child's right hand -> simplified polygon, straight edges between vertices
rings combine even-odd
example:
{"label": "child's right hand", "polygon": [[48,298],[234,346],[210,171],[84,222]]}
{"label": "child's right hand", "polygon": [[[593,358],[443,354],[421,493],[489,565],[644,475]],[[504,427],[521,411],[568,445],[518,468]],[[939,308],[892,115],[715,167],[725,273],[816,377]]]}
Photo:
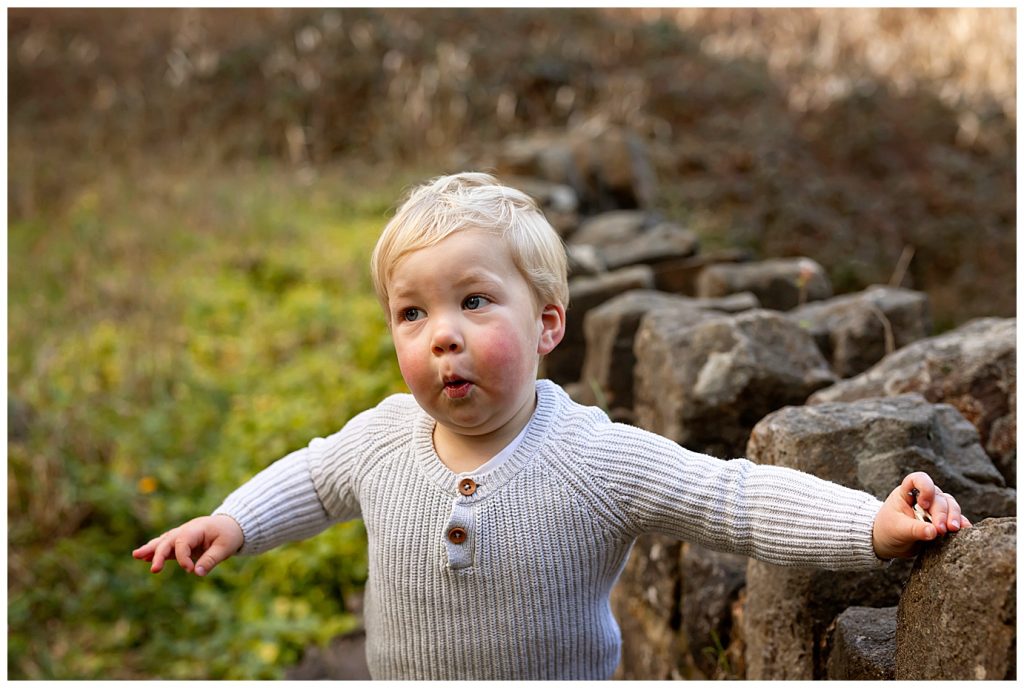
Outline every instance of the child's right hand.
{"label": "child's right hand", "polygon": [[[164,563],[172,554],[182,568],[199,576],[205,576],[219,563],[236,553],[242,546],[244,539],[242,529],[235,520],[224,514],[196,518],[155,538],[132,553],[134,558],[152,562],[151,573],[160,573]],[[193,562],[193,554],[198,559]]]}

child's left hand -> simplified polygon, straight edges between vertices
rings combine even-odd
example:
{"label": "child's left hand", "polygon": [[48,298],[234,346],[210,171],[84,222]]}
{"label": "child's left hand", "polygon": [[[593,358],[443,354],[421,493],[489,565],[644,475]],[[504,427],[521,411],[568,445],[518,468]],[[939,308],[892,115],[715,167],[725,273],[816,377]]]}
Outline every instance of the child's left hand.
{"label": "child's left hand", "polygon": [[[918,541],[933,541],[937,536],[973,526],[961,513],[960,506],[951,495],[943,493],[926,473],[916,472],[907,476],[899,487],[892,491],[875,518],[873,529],[873,544],[876,555],[883,560],[896,557],[909,558],[916,554]],[[919,492],[916,502],[931,516],[932,524],[918,520],[914,514],[911,490],[916,488]]]}

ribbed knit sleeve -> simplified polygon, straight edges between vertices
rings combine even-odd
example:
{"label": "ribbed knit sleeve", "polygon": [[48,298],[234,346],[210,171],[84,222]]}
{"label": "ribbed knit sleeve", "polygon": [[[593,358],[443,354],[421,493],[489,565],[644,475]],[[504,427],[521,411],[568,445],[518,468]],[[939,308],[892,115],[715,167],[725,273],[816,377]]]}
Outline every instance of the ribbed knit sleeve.
{"label": "ribbed knit sleeve", "polygon": [[874,496],[783,467],[757,465],[745,459],[723,460],[690,451],[662,437],[625,425],[611,424],[595,429],[594,442],[607,455],[604,471],[618,506],[636,533],[656,532],[691,541],[716,550],[740,553],[772,564],[841,570],[870,569],[886,565],[874,553],[872,541],[873,521],[882,504]]}
{"label": "ribbed knit sleeve", "polygon": [[356,487],[356,479],[370,431],[370,426],[379,409],[375,408],[363,412],[354,417],[338,432],[326,438],[313,439],[309,445],[310,459],[310,473],[314,487],[327,513],[337,521],[349,520],[361,516]]}
{"label": "ribbed knit sleeve", "polygon": [[238,554],[258,554],[285,543],[312,537],[335,523],[357,517],[359,513],[358,503],[351,487],[351,466],[356,462],[370,411],[366,411],[355,417],[338,432],[326,438],[316,438],[306,447],[289,454],[262,471],[232,493],[213,513],[228,515],[238,522],[243,531],[244,543]]}
{"label": "ribbed knit sleeve", "polygon": [[329,518],[316,494],[309,472],[309,449],[303,448],[284,457],[259,473],[232,493],[213,513],[228,515],[238,522],[243,532],[244,542],[239,554],[258,554],[285,543],[310,537],[322,531],[334,522]]}

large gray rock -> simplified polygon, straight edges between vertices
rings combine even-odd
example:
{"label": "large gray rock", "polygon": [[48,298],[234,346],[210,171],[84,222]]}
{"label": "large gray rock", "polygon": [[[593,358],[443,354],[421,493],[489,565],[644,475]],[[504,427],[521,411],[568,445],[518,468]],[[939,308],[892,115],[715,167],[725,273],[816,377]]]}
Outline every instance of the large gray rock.
{"label": "large gray rock", "polygon": [[874,285],[865,291],[807,304],[790,311],[787,315],[795,322],[809,331],[837,375],[846,379],[865,371],[888,354],[930,334],[931,326],[927,295],[916,291]]}
{"label": "large gray rock", "polygon": [[581,379],[587,404],[598,404],[609,409],[616,408],[632,411],[635,361],[634,338],[642,317],[650,311],[657,309],[672,310],[689,309],[734,313],[758,307],[756,298],[749,294],[739,294],[719,299],[696,299],[650,290],[634,290],[615,297],[588,312],[584,318],[585,356]]}
{"label": "large gray rock", "polygon": [[881,500],[909,473],[920,470],[928,473],[943,490],[953,495],[969,518],[978,519],[1015,513],[1017,491],[1006,486],[1003,477],[980,445],[977,431],[958,411],[948,404],[933,404],[917,393],[896,396],[782,409],[765,417],[752,431],[746,454],[758,463],[791,467],[872,494]]}
{"label": "large gray rock", "polygon": [[576,277],[587,276],[593,276],[607,272],[607,267],[601,254],[595,246],[584,244],[575,245],[569,244],[566,248],[568,275],[570,280]]}
{"label": "large gray rock", "polygon": [[689,257],[697,252],[699,243],[697,235],[672,222],[661,222],[627,242],[602,247],[602,255],[610,270],[636,264],[654,265],[661,262]]}
{"label": "large gray rock", "polygon": [[495,166],[499,175],[533,177],[571,187],[579,200],[579,210],[587,215],[616,208],[643,208],[652,206],[657,190],[656,175],[647,146],[639,136],[630,130],[593,121],[567,132],[560,131],[540,132],[524,137],[507,139],[497,152]]}
{"label": "large gray rock", "polygon": [[709,266],[700,273],[697,282],[697,295],[701,297],[718,297],[733,293],[748,291],[753,292],[765,308],[786,311],[808,302],[830,298],[833,293],[831,284],[822,267],[816,262],[808,258],[802,257],[760,261],[752,263],[720,264]]}
{"label": "large gray rock", "polygon": [[986,451],[993,459],[1009,485],[1016,485],[1016,319],[987,318],[975,320],[945,334],[915,342],[895,352],[864,373],[818,392],[809,399],[809,404],[852,400],[917,392],[930,401],[947,403],[953,406],[977,428]]}
{"label": "large gray rock", "polygon": [[734,679],[743,677],[742,644],[735,621],[736,608],[742,604],[740,597],[745,585],[747,558],[741,555],[712,551],[692,543],[683,543],[681,550],[681,630],[690,661],[696,670],[693,674],[712,679]]}
{"label": "large gray rock", "polygon": [[675,223],[664,221],[659,214],[640,210],[616,210],[602,213],[585,220],[568,241],[568,246],[591,246],[596,249],[609,269],[615,269],[638,264],[652,264],[694,256],[700,244],[697,235]]}
{"label": "large gray rock", "polygon": [[929,544],[918,560],[899,604],[896,639],[895,675],[898,680],[1012,680],[1016,679],[1016,521],[1014,517],[985,520],[966,530],[960,531],[943,542]]}
{"label": "large gray rock", "polygon": [[683,637],[678,631],[681,618],[680,582],[684,573],[680,568],[681,542],[663,535],[649,534],[639,537],[623,573],[612,592],[611,600],[613,611],[621,629],[623,646],[621,661],[614,678],[630,680],[640,679],[649,680],[693,678]]}
{"label": "large gray rock", "polygon": [[657,193],[657,177],[647,145],[641,137],[630,129],[595,121],[570,131],[570,137],[574,159],[578,171],[576,188],[583,210],[590,213],[619,208],[645,208],[653,206]]}
{"label": "large gray rock", "polygon": [[895,678],[895,663],[897,620],[897,607],[872,608],[859,606],[847,608],[836,620],[831,652],[827,666],[827,678],[831,680],[891,680]]}
{"label": "large gray rock", "polygon": [[725,314],[737,314],[761,308],[755,295],[748,292],[742,292],[719,298],[693,298],[687,297],[691,303],[704,310],[714,311]]}
{"label": "large gray rock", "polygon": [[635,359],[633,348],[634,338],[642,317],[653,309],[697,309],[692,299],[651,290],[633,290],[619,295],[588,311],[584,319],[585,355],[580,381],[590,404],[597,404],[607,409],[617,408],[632,409]]}
{"label": "large gray rock", "polygon": [[648,229],[659,223],[661,219],[659,215],[645,210],[615,210],[605,212],[589,217],[581,222],[578,228],[567,242],[569,246],[582,245],[601,247],[627,243],[640,236]]}
{"label": "large gray rock", "polygon": [[612,594],[612,606],[623,636],[623,655],[615,679],[678,679],[737,678],[740,668],[727,655],[732,629],[732,609],[743,586],[746,557],[715,552],[661,535],[651,534],[639,537],[628,563]]}
{"label": "large gray rock", "polygon": [[751,252],[740,249],[723,249],[686,257],[661,260],[652,265],[654,272],[656,288],[662,291],[690,296],[697,295],[697,279],[701,272],[710,265],[750,262],[753,258]]}
{"label": "large gray rock", "polygon": [[566,313],[566,325],[563,340],[542,362],[543,375],[558,383],[574,382],[580,378],[585,351],[584,318],[589,310],[628,290],[653,288],[653,276],[649,267],[638,265],[592,276],[579,277],[569,280],[570,303]]}
{"label": "large gray rock", "polygon": [[535,200],[549,222],[561,236],[565,236],[575,230],[580,223],[578,209],[579,203],[575,190],[565,184],[560,184],[533,177],[507,176],[502,180],[506,185],[521,190]]}
{"label": "large gray rock", "polygon": [[747,567],[742,636],[745,644],[744,652],[747,680],[814,680],[827,678],[827,664],[831,650],[828,629],[838,614],[852,605],[895,606],[911,568],[910,560],[898,560],[885,570],[872,573],[826,571],[810,569],[782,568],[750,559]]}
{"label": "large gray rock", "polygon": [[[949,405],[928,403],[920,394],[895,397],[782,409],[764,418],[752,431],[746,455],[757,463],[791,467],[874,495],[882,501],[908,472],[927,471],[944,490],[954,495],[968,516],[977,520],[989,515],[1015,513],[1015,490],[1005,487],[1002,477],[981,448],[974,428]],[[748,679],[812,679],[825,677],[829,651],[827,630],[834,618],[851,604],[876,607],[896,605],[910,569],[910,561],[898,561],[882,571],[833,573],[806,569],[786,569],[751,560],[747,569],[747,600],[744,623]]]}
{"label": "large gray rock", "polygon": [[738,555],[714,552],[658,534],[646,534],[639,537],[624,571],[611,594],[612,609],[623,633],[623,657],[614,678],[653,680],[674,679],[739,678],[733,661],[725,656],[731,633],[731,610],[742,587],[746,558]]}
{"label": "large gray rock", "polygon": [[538,131],[522,137],[507,137],[496,151],[496,160],[492,161],[497,172],[502,178],[521,177],[537,178],[550,182],[567,185],[574,188],[579,183],[577,170],[568,138],[563,131]]}
{"label": "large gray rock", "polygon": [[654,310],[643,317],[635,339],[636,373],[634,392],[637,424],[688,447],[724,458],[742,456],[751,427],[764,415],[785,405],[802,403],[812,392],[836,380],[808,333],[780,314],[759,309],[732,316],[710,316],[702,312],[695,316]]}

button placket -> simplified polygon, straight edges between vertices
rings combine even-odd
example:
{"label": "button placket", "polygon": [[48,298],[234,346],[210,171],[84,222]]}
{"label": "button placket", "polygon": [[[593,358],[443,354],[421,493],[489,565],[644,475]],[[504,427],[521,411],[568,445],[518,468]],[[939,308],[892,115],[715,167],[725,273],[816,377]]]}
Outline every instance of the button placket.
{"label": "button placket", "polygon": [[464,503],[462,498],[458,498],[453,505],[452,513],[444,530],[444,540],[449,566],[454,569],[466,568],[472,565],[473,554],[475,517],[473,510],[469,505]]}
{"label": "button placket", "polygon": [[457,486],[458,494],[453,500],[452,511],[444,530],[444,538],[449,567],[453,569],[460,569],[472,566],[476,523],[474,501],[470,498],[477,493],[478,485],[472,478],[460,478]]}

